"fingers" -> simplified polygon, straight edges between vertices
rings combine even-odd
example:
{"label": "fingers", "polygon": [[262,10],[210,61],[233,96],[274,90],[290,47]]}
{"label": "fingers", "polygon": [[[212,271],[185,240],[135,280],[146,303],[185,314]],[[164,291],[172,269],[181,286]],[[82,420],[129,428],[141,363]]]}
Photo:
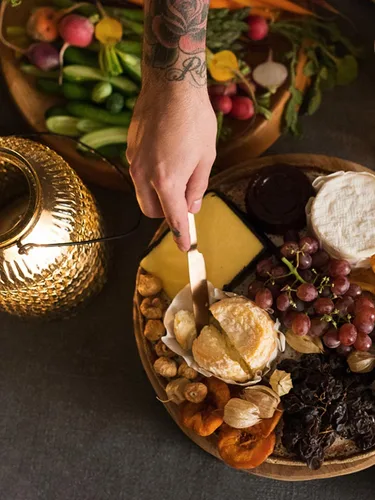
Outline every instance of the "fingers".
{"label": "fingers", "polygon": [[150,182],[143,174],[142,169],[138,167],[134,161],[130,167],[130,174],[134,184],[136,192],[137,199],[139,204],[142,211],[147,217],[154,218],[163,218],[164,216],[162,208],[158,196]]}
{"label": "fingers", "polygon": [[202,199],[207,188],[209,179],[212,163],[206,161],[202,161],[197,167],[194,171],[188,182],[186,192],[186,199],[189,212],[194,213],[199,212],[202,203]]}
{"label": "fingers", "polygon": [[176,243],[182,252],[188,251],[190,247],[190,242],[188,222],[188,209],[185,196],[185,185],[175,185],[170,181],[163,181],[165,182],[156,183],[155,188],[158,194],[159,198],[165,217],[172,232]]}

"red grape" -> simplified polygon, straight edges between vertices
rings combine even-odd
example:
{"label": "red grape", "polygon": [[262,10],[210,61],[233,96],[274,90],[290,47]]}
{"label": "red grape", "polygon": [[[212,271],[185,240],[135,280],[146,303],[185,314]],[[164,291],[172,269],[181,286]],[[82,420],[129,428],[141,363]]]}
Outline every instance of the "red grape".
{"label": "red grape", "polygon": [[320,250],[312,256],[312,266],[315,268],[322,268],[329,262],[330,258],[328,254],[323,250]]}
{"label": "red grape", "polygon": [[323,340],[324,343],[328,348],[335,349],[340,346],[339,331],[333,328],[324,333]]}
{"label": "red grape", "polygon": [[332,291],[335,295],[340,296],[344,295],[349,289],[350,285],[350,283],[347,277],[345,276],[340,276],[336,278],[335,278],[332,283]]}
{"label": "red grape", "polygon": [[350,274],[351,268],[350,263],[346,260],[340,260],[332,259],[329,264],[329,275],[334,278],[341,276],[346,276]]}
{"label": "red grape", "polygon": [[272,268],[270,273],[273,278],[278,279],[282,277],[285,277],[288,273],[288,271],[286,267],[279,265],[281,266],[276,266]]}
{"label": "red grape", "polygon": [[276,284],[268,284],[267,287],[270,291],[274,300],[276,300],[278,296],[279,296],[281,291],[281,287],[279,284],[275,283]]}
{"label": "red grape", "polygon": [[370,334],[372,331],[374,327],[374,323],[373,322],[365,321],[362,320],[361,316],[357,315],[356,316],[353,321],[353,323],[359,332],[366,334]]}
{"label": "red grape", "polygon": [[301,270],[299,271],[299,275],[307,282],[312,282],[314,279],[316,275],[309,269],[304,269],[306,270]]}
{"label": "red grape", "polygon": [[339,338],[341,343],[345,346],[349,346],[353,345],[357,338],[357,330],[355,326],[353,324],[349,323],[345,323],[340,327],[339,332]]}
{"label": "red grape", "polygon": [[271,259],[263,259],[257,263],[256,270],[257,274],[261,277],[265,278],[269,277],[269,275],[273,266],[272,261]]}
{"label": "red grape", "polygon": [[299,251],[299,247],[298,243],[294,242],[287,242],[281,247],[280,251],[283,256],[289,259],[295,257],[298,251]]}
{"label": "red grape", "polygon": [[350,346],[345,346],[341,344],[336,349],[336,353],[344,357],[347,357],[350,353],[352,351],[352,347]]}
{"label": "red grape", "polygon": [[366,307],[375,308],[375,306],[371,299],[368,298],[368,297],[361,295],[360,297],[355,300],[355,313],[360,312],[358,311],[364,307]]}
{"label": "red grape", "polygon": [[330,314],[331,314],[334,309],[334,304],[332,300],[328,298],[319,298],[315,301],[314,306],[314,308],[317,314],[323,315]]}
{"label": "red grape", "polygon": [[347,296],[355,298],[361,295],[362,291],[360,286],[354,283],[351,283],[348,290],[345,295],[346,296]]}
{"label": "red grape", "polygon": [[375,324],[375,309],[374,309],[370,307],[363,307],[357,311],[356,318],[357,318],[361,321]]}
{"label": "red grape", "polygon": [[314,285],[307,283],[306,284],[302,284],[298,287],[297,292],[297,297],[303,301],[306,302],[310,302],[314,301],[317,297],[318,296],[318,292]]}
{"label": "red grape", "polygon": [[329,326],[329,324],[325,321],[320,318],[315,317],[311,321],[311,326],[308,332],[310,336],[315,337],[321,337],[327,330]]}
{"label": "red grape", "polygon": [[306,270],[310,268],[312,263],[312,258],[310,254],[306,253],[307,254],[300,254],[298,260],[298,268],[304,270]]}
{"label": "red grape", "polygon": [[294,298],[294,303],[293,308],[298,312],[303,312],[305,308],[305,303],[301,300],[297,298],[295,300]]}
{"label": "red grape", "polygon": [[344,296],[344,297],[338,299],[335,303],[335,308],[340,316],[344,316],[349,313],[352,312],[354,304],[354,300],[353,298],[348,296]]}
{"label": "red grape", "polygon": [[324,286],[322,289],[322,291],[320,293],[321,296],[325,298],[328,298],[332,296],[332,294],[330,286]]}
{"label": "red grape", "polygon": [[319,243],[316,239],[309,237],[305,237],[300,240],[299,244],[300,248],[304,253],[311,254],[315,254],[319,249]]}
{"label": "red grape", "polygon": [[362,333],[358,333],[357,339],[356,340],[354,344],[354,348],[360,351],[367,351],[371,348],[372,344],[372,340],[369,336],[369,335]]}
{"label": "red grape", "polygon": [[255,303],[260,307],[264,309],[268,309],[272,307],[273,302],[273,298],[271,292],[267,288],[263,288],[256,293],[255,299]]}
{"label": "red grape", "polygon": [[293,320],[292,325],[292,329],[293,333],[299,336],[303,336],[307,334],[309,331],[311,326],[311,322],[309,317],[305,314],[301,313],[297,313]]}
{"label": "red grape", "polygon": [[277,309],[280,311],[286,311],[290,306],[290,301],[289,297],[287,293],[281,293],[277,298],[277,302],[276,300],[277,305]]}
{"label": "red grape", "polygon": [[259,290],[264,287],[264,283],[260,281],[255,280],[249,285],[248,290],[248,296],[250,299],[254,299],[257,292]]}
{"label": "red grape", "polygon": [[282,317],[282,321],[284,325],[287,329],[290,329],[292,326],[293,321],[296,316],[298,313],[294,311],[287,311]]}

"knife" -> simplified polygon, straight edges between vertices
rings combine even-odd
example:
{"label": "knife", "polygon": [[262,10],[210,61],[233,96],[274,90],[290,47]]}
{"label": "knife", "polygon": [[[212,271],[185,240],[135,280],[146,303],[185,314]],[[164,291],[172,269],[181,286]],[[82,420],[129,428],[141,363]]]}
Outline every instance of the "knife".
{"label": "knife", "polygon": [[197,234],[194,214],[188,213],[189,230],[191,246],[187,254],[188,258],[189,275],[193,301],[193,309],[198,335],[202,328],[209,323],[209,302],[208,289],[206,275],[206,268],[203,255],[198,251],[197,244]]}

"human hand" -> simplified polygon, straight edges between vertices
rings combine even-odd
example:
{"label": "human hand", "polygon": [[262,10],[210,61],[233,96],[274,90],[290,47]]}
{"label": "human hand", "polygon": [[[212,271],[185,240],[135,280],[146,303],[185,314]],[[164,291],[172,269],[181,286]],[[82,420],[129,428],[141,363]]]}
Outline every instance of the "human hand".
{"label": "human hand", "polygon": [[138,201],[143,212],[147,216],[153,218],[165,217],[174,235],[175,240],[181,251],[187,251],[190,247],[188,224],[188,212],[197,213],[201,206],[202,198],[207,187],[210,173],[216,154],[216,139],[217,125],[216,118],[209,99],[206,87],[198,88],[183,84],[176,86],[149,83],[144,87],[137,102],[129,130],[127,156],[130,166],[130,173],[134,183]]}

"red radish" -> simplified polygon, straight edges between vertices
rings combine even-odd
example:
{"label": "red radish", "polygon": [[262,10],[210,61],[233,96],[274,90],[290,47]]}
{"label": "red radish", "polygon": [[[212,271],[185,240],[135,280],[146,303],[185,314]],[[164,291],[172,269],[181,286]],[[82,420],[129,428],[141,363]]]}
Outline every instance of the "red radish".
{"label": "red radish", "polygon": [[230,116],[236,119],[241,120],[247,120],[253,117],[255,112],[253,101],[249,97],[237,96],[232,97],[232,109],[230,113]]}
{"label": "red radish", "polygon": [[75,14],[70,14],[62,19],[59,25],[59,32],[61,37],[65,42],[60,51],[60,62],[61,72],[59,82],[62,83],[62,76],[63,56],[65,51],[69,46],[73,46],[83,48],[91,44],[93,39],[95,28],[91,21],[85,17]]}
{"label": "red radish", "polygon": [[235,95],[237,92],[237,87],[236,83],[232,82],[227,85],[217,85],[215,84],[208,87],[208,91],[210,96],[222,95],[229,96]]}
{"label": "red radish", "polygon": [[211,103],[215,111],[223,113],[225,115],[231,112],[232,108],[232,101],[231,97],[224,95],[213,95],[215,96],[211,96]]}
{"label": "red radish", "polygon": [[257,88],[255,83],[251,81],[248,80],[248,82],[246,85],[244,82],[240,82],[238,85],[241,90],[247,94],[249,94],[249,86],[254,94]]}
{"label": "red radish", "polygon": [[258,41],[263,39],[267,36],[269,31],[269,27],[266,19],[260,16],[249,16],[248,22],[249,28],[248,35],[250,39],[254,41]]}
{"label": "red radish", "polygon": [[48,71],[57,68],[59,65],[59,53],[57,49],[52,45],[48,43],[44,42],[38,42],[40,43],[35,43],[30,46],[27,51],[27,56],[30,62],[34,65],[40,69],[44,71]]}

